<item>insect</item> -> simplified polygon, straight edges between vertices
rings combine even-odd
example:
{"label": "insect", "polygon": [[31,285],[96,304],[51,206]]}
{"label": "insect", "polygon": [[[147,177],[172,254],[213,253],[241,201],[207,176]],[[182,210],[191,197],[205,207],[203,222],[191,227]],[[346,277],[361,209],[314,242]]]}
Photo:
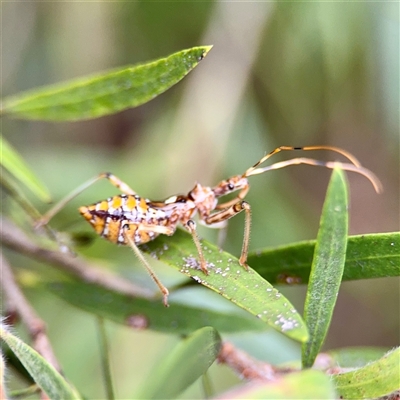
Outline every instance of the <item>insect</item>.
{"label": "insect", "polygon": [[[309,146],[303,147],[281,146],[270,152],[242,174],[233,176],[220,182],[214,187],[203,186],[198,183],[186,194],[174,195],[162,201],[152,201],[141,197],[125,183],[111,173],[102,173],[86,182],[57,204],[45,214],[38,222],[39,226],[47,224],[54,215],[71,200],[94,183],[101,179],[106,179],[123,193],[87,206],[82,206],[78,210],[100,236],[113,243],[130,246],[159,288],[163,296],[164,305],[168,306],[168,289],[162,284],[145,258],[138,246],[154,239],[160,234],[173,235],[180,223],[192,236],[195,245],[197,249],[199,265],[204,274],[208,274],[207,264],[196,229],[196,224],[193,219],[196,213],[200,222],[208,226],[219,227],[226,225],[227,220],[244,211],[245,215],[244,233],[241,254],[239,260],[241,266],[248,270],[247,259],[250,237],[251,207],[244,199],[250,188],[248,177],[292,165],[304,164],[329,168],[340,168],[344,170],[360,173],[369,179],[377,192],[381,192],[381,184],[377,177],[370,171],[362,166],[356,158],[348,152],[339,148],[330,146]],[[318,150],[328,150],[338,153],[347,158],[351,162],[322,161],[310,158],[299,157],[275,163],[264,167],[259,167],[270,157],[282,151],[300,151]],[[234,192],[238,192],[234,198],[228,201],[220,202],[220,198]]]}

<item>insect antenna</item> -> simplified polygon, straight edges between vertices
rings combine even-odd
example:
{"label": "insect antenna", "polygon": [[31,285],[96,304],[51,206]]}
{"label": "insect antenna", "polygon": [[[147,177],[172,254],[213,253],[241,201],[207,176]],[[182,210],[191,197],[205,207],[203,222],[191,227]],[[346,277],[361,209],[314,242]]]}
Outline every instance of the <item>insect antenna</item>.
{"label": "insect antenna", "polygon": [[[382,184],[375,174],[369,170],[361,166],[361,164],[351,153],[339,148],[331,146],[307,146],[303,147],[281,146],[272,151],[265,156],[243,174],[243,177],[246,177],[263,173],[272,170],[280,169],[292,165],[306,164],[307,165],[318,166],[332,169],[336,168],[340,168],[347,171],[359,173],[367,178],[371,183],[377,193],[382,192]],[[269,166],[259,168],[257,167],[274,155],[282,151],[290,151],[292,150],[299,150],[303,151],[314,150],[328,150],[336,152],[347,158],[352,163],[345,163],[337,161],[322,161],[314,159],[301,157],[275,163]]]}

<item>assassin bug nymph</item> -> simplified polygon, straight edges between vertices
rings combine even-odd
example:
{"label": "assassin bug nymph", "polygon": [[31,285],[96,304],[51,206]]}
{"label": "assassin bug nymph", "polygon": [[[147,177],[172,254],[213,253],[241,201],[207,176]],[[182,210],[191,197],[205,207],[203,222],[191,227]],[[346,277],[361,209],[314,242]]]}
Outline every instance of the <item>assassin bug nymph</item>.
{"label": "assassin bug nymph", "polygon": [[[54,215],[71,200],[98,180],[105,178],[123,193],[87,206],[80,207],[79,212],[92,226],[96,233],[113,243],[130,246],[159,288],[163,295],[164,306],[168,306],[167,298],[169,293],[167,289],[156,276],[148,262],[144,257],[138,246],[154,239],[160,234],[173,235],[178,225],[182,224],[191,234],[198,253],[199,266],[204,273],[208,274],[207,263],[203,253],[193,217],[198,213],[199,222],[209,226],[220,227],[226,224],[227,220],[241,212],[245,211],[245,223],[243,243],[239,263],[248,270],[247,259],[250,234],[251,207],[244,199],[250,188],[247,178],[271,170],[283,168],[291,165],[304,164],[324,167],[332,169],[336,167],[348,171],[360,173],[369,179],[377,192],[381,192],[381,184],[377,177],[370,171],[362,166],[353,155],[342,149],[330,146],[309,146],[303,147],[281,146],[270,152],[242,174],[233,176],[212,187],[201,186],[198,182],[187,195],[174,195],[163,201],[152,201],[141,197],[126,184],[114,175],[109,173],[102,173],[86,182],[57,204],[44,215],[38,222],[39,226],[47,224]],[[347,158],[351,162],[321,161],[309,158],[295,158],[280,162],[264,167],[258,167],[276,153],[293,150],[329,150],[338,153]],[[219,202],[219,198],[236,191],[240,192],[232,199],[225,202]]]}

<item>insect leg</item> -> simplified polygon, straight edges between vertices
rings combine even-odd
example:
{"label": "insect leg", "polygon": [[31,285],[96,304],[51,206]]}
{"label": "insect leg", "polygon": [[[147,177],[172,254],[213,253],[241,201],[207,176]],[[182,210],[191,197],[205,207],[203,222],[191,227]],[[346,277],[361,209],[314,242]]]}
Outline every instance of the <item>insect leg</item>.
{"label": "insect leg", "polygon": [[148,262],[145,258],[142,253],[129,234],[130,227],[127,223],[123,228],[124,232],[124,236],[128,244],[131,248],[139,260],[145,268],[153,280],[156,284],[163,295],[163,302],[166,307],[169,307],[168,300],[169,291],[162,283],[156,275]]}
{"label": "insect leg", "polygon": [[116,187],[124,193],[133,195],[137,194],[129,186],[113,174],[109,173],[102,173],[87,181],[78,187],[63,199],[57,203],[49,210],[37,221],[35,225],[37,228],[41,226],[45,225],[68,203],[81,193],[98,181],[105,178],[114,186]]}
{"label": "insect leg", "polygon": [[239,201],[230,207],[226,209],[211,215],[205,219],[205,224],[212,224],[227,220],[231,218],[244,210],[245,212],[245,224],[243,240],[241,255],[239,259],[239,263],[248,271],[247,258],[250,238],[251,218],[251,208],[249,204],[245,201]]}
{"label": "insect leg", "polygon": [[200,266],[203,272],[207,275],[208,275],[208,271],[207,266],[201,246],[200,240],[197,233],[196,228],[196,223],[192,220],[188,220],[186,224],[185,225],[186,229],[191,233],[194,243],[197,249],[200,263]]}
{"label": "insect leg", "polygon": [[243,200],[247,194],[250,188],[250,186],[248,185],[242,189],[237,196],[232,199],[232,200],[219,204],[217,204],[216,209],[225,209],[232,206],[241,200]]}

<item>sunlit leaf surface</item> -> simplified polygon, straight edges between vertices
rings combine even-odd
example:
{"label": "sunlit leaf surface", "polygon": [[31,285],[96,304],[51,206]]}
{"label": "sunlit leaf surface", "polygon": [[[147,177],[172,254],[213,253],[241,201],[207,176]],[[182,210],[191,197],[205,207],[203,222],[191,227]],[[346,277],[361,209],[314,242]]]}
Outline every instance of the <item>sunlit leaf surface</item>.
{"label": "sunlit leaf surface", "polygon": [[2,113],[8,113],[20,118],[59,121],[70,121],[94,118],[115,113],[125,109],[138,106],[156,97],[178,82],[195,67],[205,56],[212,46],[203,46],[181,51],[164,58],[144,64],[130,66],[83,78],[26,92],[4,100]]}
{"label": "sunlit leaf surface", "polygon": [[148,252],[154,257],[170,265],[199,283],[213,290],[240,307],[246,310],[268,324],[275,329],[298,341],[305,341],[308,337],[307,329],[300,315],[286,298],[276,289],[251,268],[247,271],[241,266],[236,258],[209,243],[203,243],[203,249],[208,265],[209,275],[205,275],[199,268],[197,252],[190,235],[178,229],[172,238],[162,235],[154,241],[142,246],[142,249]]}

